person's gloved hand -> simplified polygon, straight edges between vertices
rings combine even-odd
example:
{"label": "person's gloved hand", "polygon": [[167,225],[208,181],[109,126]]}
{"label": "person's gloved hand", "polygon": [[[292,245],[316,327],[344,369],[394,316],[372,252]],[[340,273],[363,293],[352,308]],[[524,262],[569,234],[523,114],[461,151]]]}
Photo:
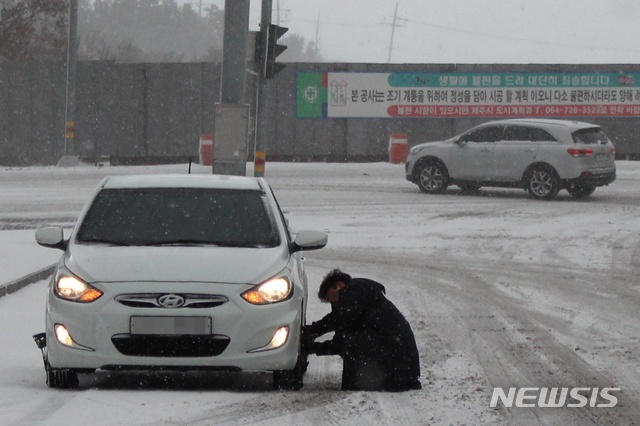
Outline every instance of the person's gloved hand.
{"label": "person's gloved hand", "polygon": [[309,325],[304,325],[306,326],[302,326],[301,339],[302,350],[307,354],[312,353],[312,347],[316,336],[312,333]]}

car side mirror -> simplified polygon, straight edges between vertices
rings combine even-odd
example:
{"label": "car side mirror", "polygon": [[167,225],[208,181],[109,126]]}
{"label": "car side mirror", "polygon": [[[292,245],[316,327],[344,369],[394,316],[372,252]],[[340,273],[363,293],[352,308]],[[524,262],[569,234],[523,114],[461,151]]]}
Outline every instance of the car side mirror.
{"label": "car side mirror", "polygon": [[49,248],[55,248],[64,251],[67,249],[68,244],[68,240],[64,240],[64,233],[63,228],[56,226],[50,226],[37,229],[35,233],[35,238],[37,243],[42,246]]}
{"label": "car side mirror", "polygon": [[324,232],[312,230],[302,230],[297,232],[296,236],[290,247],[291,252],[315,250],[325,247],[328,241],[328,235]]}

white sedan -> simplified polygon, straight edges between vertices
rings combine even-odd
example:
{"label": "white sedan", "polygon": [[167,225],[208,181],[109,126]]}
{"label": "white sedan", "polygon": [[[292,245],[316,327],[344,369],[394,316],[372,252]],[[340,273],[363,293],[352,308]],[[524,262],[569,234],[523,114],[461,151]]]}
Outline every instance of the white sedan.
{"label": "white sedan", "polygon": [[323,248],[327,242],[326,232],[300,231],[293,235],[266,180],[262,178],[208,175],[142,175],[105,178],[85,207],[69,238],[65,239],[62,227],[46,227],[35,231],[38,244],[64,251],[48,289],[45,332],[34,337],[43,354],[48,386],[56,388],[71,388],[79,385],[78,374],[106,370],[179,370],[272,371],[275,389],[301,389],[307,360],[301,348],[300,328],[305,322],[308,289],[301,251]]}

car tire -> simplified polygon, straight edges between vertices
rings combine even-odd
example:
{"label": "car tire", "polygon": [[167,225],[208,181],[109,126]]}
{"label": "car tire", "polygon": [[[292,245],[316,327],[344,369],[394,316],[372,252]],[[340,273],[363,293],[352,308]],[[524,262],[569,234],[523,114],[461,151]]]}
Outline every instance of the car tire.
{"label": "car tire", "polygon": [[568,186],[567,190],[572,197],[579,198],[585,198],[591,195],[595,190],[597,186],[586,184],[578,184],[572,188]]}
{"label": "car tire", "polygon": [[447,171],[443,164],[437,161],[430,160],[432,161],[427,161],[420,164],[417,169],[417,178],[416,180],[419,188],[424,192],[430,194],[439,194],[444,192],[447,188],[449,184],[449,179]]}
{"label": "car tire", "polygon": [[46,369],[47,380],[46,382],[48,387],[53,388],[66,389],[70,389],[78,387],[79,383],[78,374],[69,370],[65,369]]}
{"label": "car tire", "polygon": [[306,370],[307,362],[302,353],[299,353],[295,367],[291,370],[278,370],[273,372],[273,386],[274,390],[300,390],[303,386],[303,377]]}
{"label": "car tire", "polygon": [[537,166],[532,169],[528,176],[526,186],[529,193],[533,198],[539,199],[550,200],[556,197],[560,189],[560,182],[554,170],[546,166]]}

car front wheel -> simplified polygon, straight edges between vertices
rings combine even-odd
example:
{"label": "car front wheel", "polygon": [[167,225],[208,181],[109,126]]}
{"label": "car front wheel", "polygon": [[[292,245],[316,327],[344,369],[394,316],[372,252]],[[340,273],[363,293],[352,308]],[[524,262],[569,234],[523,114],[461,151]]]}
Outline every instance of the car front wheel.
{"label": "car front wheel", "polygon": [[47,380],[46,382],[49,388],[71,389],[79,386],[78,374],[72,371],[65,369],[46,369]]}
{"label": "car front wheel", "polygon": [[422,164],[419,169],[417,183],[420,189],[424,192],[430,194],[438,194],[445,191],[449,184],[446,170],[440,162],[430,161]]}
{"label": "car front wheel", "polygon": [[580,184],[573,187],[568,187],[567,190],[572,197],[579,198],[585,198],[591,195],[595,191],[596,187],[593,185],[584,184]]}
{"label": "car front wheel", "polygon": [[306,357],[301,353],[299,353],[297,362],[293,370],[279,370],[273,372],[273,388],[276,390],[300,390],[303,386],[303,378],[306,368]]}
{"label": "car front wheel", "polygon": [[547,167],[536,167],[530,172],[527,184],[527,190],[531,196],[537,199],[544,199],[549,200],[555,198],[559,191],[560,187],[560,183],[553,170]]}

